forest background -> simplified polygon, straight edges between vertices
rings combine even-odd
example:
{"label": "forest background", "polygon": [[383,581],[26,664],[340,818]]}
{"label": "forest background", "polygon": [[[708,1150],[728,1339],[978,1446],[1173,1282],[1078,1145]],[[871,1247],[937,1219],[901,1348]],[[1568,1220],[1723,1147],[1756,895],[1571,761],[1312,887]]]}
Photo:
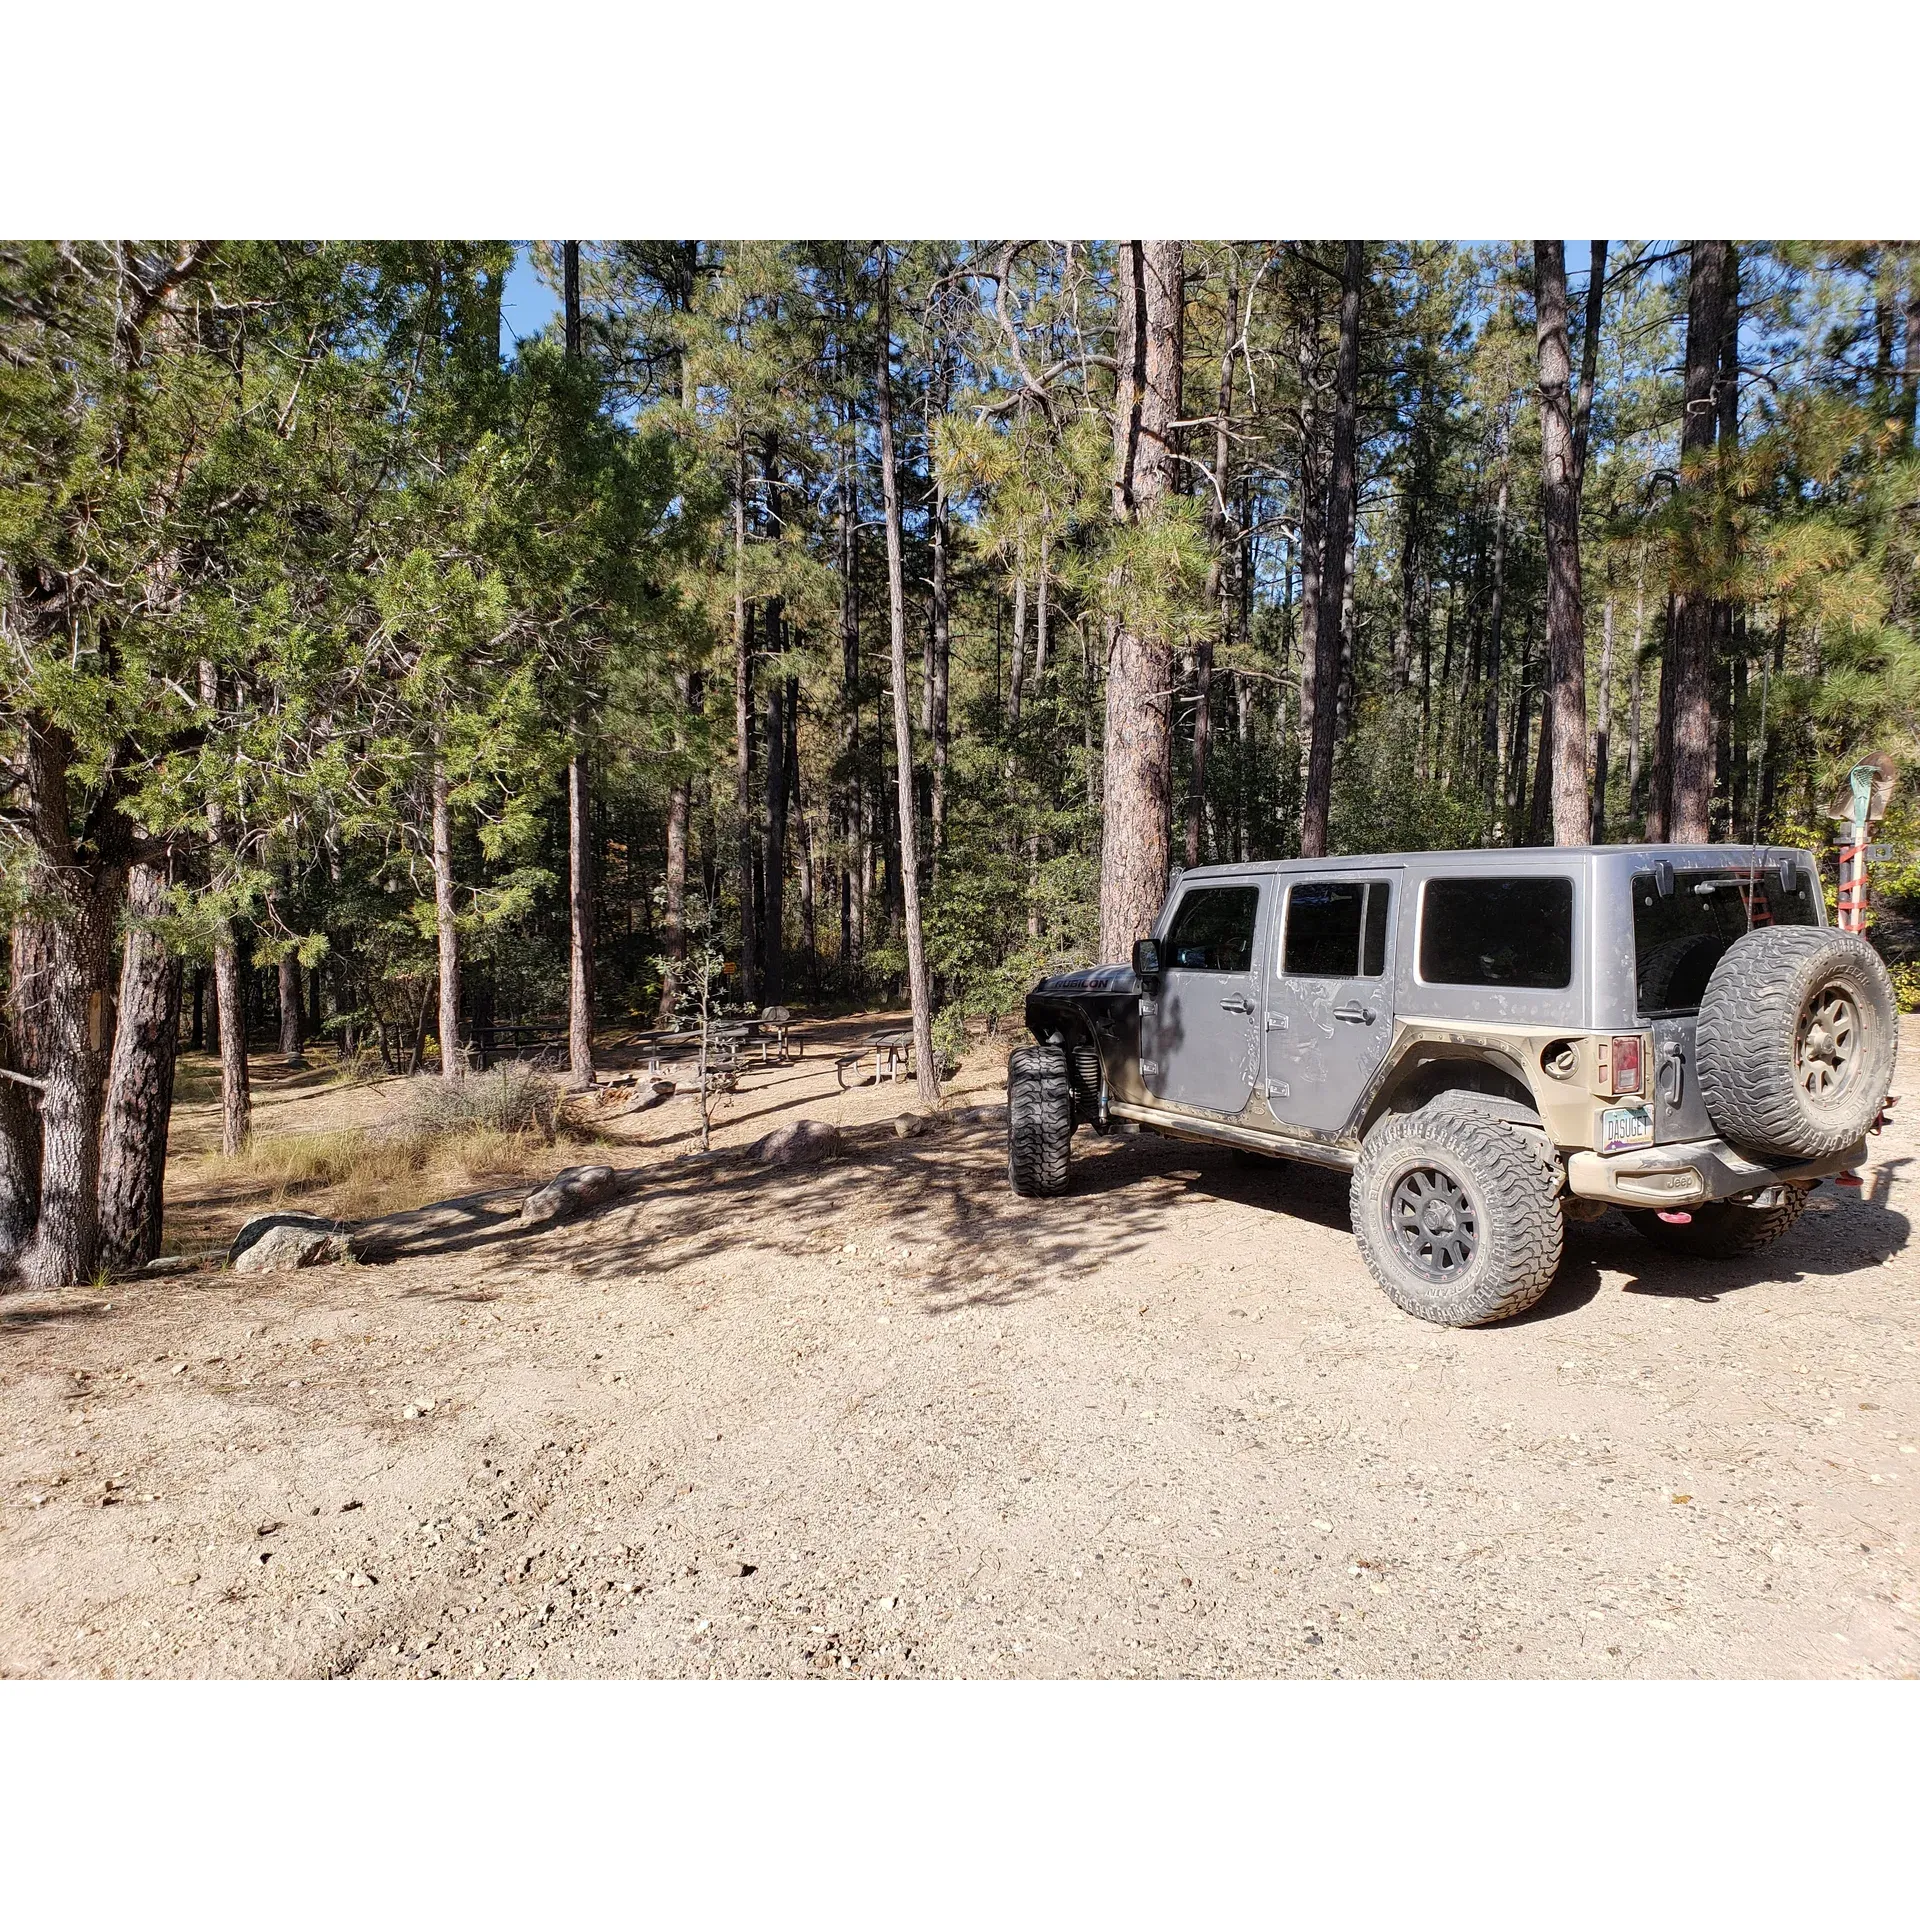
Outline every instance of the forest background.
{"label": "forest background", "polygon": [[[574,1077],[590,1076],[594,1027],[684,1019],[690,983],[718,961],[740,1002],[881,1003],[903,996],[950,1049],[968,1018],[1009,1017],[1042,971],[1128,951],[1179,865],[1322,851],[1667,838],[1832,845],[1831,795],[1862,753],[1916,754],[1920,248],[1899,242],[677,242],[534,242],[517,257],[553,288],[552,324],[501,351],[510,243],[57,243],[0,246],[0,768],[7,1010],[0,1083],[0,1264],[30,1285],[70,1282],[152,1250],[176,1045],[220,1048],[230,1152],[246,1144],[248,1035],[457,1069],[472,1028],[526,1014],[568,1015]],[[1900,858],[1874,868],[1882,932],[1911,1005],[1920,871]],[[1910,796],[1880,837],[1912,848]]]}

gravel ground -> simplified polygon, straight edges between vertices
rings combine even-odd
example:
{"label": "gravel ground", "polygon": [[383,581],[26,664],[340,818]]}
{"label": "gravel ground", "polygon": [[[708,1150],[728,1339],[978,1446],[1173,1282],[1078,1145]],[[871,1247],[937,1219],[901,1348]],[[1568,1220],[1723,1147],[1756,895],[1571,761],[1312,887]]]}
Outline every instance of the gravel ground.
{"label": "gravel ground", "polygon": [[[429,1208],[392,1264],[251,1278],[224,1272],[0,1304],[0,1671],[8,1675],[729,1676],[1913,1676],[1920,1665],[1920,1584],[1909,1552],[1920,1482],[1913,1134],[1917,1022],[1905,1022],[1903,1120],[1878,1140],[1864,1190],[1820,1189],[1808,1218],[1780,1247],[1733,1267],[1665,1258],[1615,1218],[1572,1229],[1564,1275],[1539,1309],[1498,1329],[1452,1333],[1401,1316],[1369,1285],[1350,1240],[1343,1179],[1141,1137],[1079,1138],[1073,1195],[1044,1205],[1008,1193],[990,1059],[961,1078],[972,1121],[903,1140],[870,1124],[836,1165],[769,1171],[684,1159],[685,1101],[658,1110],[623,1152],[633,1194],[590,1220],[527,1234],[507,1226],[519,1188]],[[906,1089],[839,1094],[815,1060],[739,1103],[728,1139],[801,1115],[885,1122]]]}

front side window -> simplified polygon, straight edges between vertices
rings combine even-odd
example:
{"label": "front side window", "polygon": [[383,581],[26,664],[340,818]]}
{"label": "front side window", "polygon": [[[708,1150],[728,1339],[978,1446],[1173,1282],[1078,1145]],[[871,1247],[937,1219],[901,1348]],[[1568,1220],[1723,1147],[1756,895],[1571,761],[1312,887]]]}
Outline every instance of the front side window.
{"label": "front side window", "polygon": [[1663,895],[1653,872],[1636,874],[1632,882],[1638,1011],[1641,1018],[1697,1012],[1710,977],[1729,947],[1753,925],[1817,925],[1811,887],[1804,881],[1794,893],[1782,892],[1777,872],[1768,868],[1756,878],[1744,872],[1673,872],[1671,890]]}
{"label": "front side window", "polygon": [[1571,984],[1573,943],[1573,883],[1564,876],[1515,876],[1429,880],[1424,889],[1419,948],[1419,974],[1426,983],[1522,990],[1558,990]]}
{"label": "front side window", "polygon": [[1290,976],[1338,978],[1378,977],[1384,970],[1390,884],[1386,882],[1314,882],[1294,883],[1289,892],[1282,972]]}
{"label": "front side window", "polygon": [[1252,886],[1194,888],[1183,896],[1162,949],[1166,969],[1237,973],[1251,971],[1260,891]]}

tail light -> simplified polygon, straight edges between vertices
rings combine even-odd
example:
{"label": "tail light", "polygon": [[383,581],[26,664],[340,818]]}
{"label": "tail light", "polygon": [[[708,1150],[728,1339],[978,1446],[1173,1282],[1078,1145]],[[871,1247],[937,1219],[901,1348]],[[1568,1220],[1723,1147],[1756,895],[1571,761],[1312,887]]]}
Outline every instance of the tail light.
{"label": "tail light", "polygon": [[1609,1046],[1611,1092],[1615,1094],[1639,1093],[1642,1089],[1642,1038],[1636,1034],[1612,1037]]}

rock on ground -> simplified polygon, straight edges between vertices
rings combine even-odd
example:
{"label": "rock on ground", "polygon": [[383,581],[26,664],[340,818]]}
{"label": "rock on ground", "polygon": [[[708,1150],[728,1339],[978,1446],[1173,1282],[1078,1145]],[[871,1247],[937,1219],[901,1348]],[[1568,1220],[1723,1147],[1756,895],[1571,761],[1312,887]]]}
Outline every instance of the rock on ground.
{"label": "rock on ground", "polygon": [[234,1243],[229,1258],[233,1270],[244,1273],[288,1271],[338,1258],[348,1250],[348,1236],[333,1222],[306,1215],[264,1216],[245,1224]]}
{"label": "rock on ground", "polygon": [[747,1152],[748,1161],[763,1166],[780,1166],[810,1164],[838,1157],[842,1143],[840,1129],[829,1123],[801,1118],[763,1137]]}
{"label": "rock on ground", "polygon": [[614,1168],[603,1165],[591,1165],[564,1169],[546,1184],[528,1195],[522,1204],[520,1218],[523,1224],[539,1224],[577,1214],[596,1206],[613,1197],[618,1183]]}

